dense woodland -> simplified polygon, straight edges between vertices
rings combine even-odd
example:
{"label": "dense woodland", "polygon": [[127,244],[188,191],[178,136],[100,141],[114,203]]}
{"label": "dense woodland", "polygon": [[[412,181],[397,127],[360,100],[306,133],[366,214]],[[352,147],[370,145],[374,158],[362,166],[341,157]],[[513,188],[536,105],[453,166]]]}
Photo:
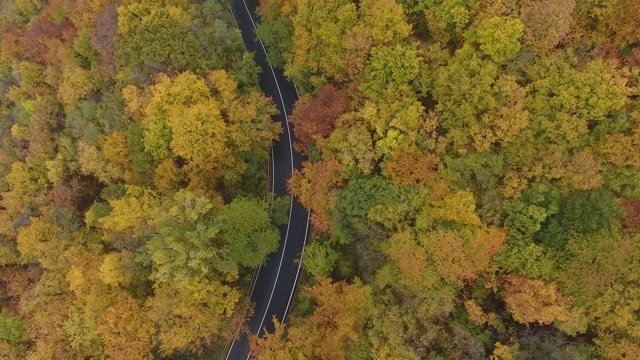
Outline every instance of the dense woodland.
{"label": "dense woodland", "polygon": [[[635,359],[640,353],[640,4],[635,0],[261,0],[259,34],[269,50],[269,60],[296,83],[302,94],[290,119],[306,162],[290,181],[290,189],[312,213],[313,234],[303,256],[305,272],[292,316],[264,339],[252,339],[253,354],[259,359]],[[220,355],[251,308],[246,293],[253,271],[278,244],[282,205],[275,209],[267,192],[269,147],[281,130],[271,119],[276,107],[257,88],[258,69],[244,48],[224,0],[0,0],[0,359],[188,359]]]}
{"label": "dense woodland", "polygon": [[256,88],[259,70],[245,50],[226,3],[213,0],[2,0],[0,10],[0,359],[189,359],[220,354],[235,333],[248,307],[247,290],[253,271],[278,244],[280,238],[267,206],[267,171],[270,146],[281,130],[271,119],[276,107]]}
{"label": "dense woodland", "polygon": [[291,116],[299,147],[309,159],[290,181],[290,189],[312,213],[313,237],[303,256],[307,273],[293,316],[266,338],[253,340],[253,354],[262,359],[638,359],[640,355],[640,2],[633,0],[262,0],[258,35],[268,46],[271,62],[282,68],[304,93]]}

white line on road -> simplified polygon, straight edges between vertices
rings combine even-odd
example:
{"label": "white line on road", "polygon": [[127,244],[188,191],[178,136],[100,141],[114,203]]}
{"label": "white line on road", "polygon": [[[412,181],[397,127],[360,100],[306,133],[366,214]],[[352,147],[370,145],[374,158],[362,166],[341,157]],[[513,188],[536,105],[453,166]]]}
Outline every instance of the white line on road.
{"label": "white line on road", "polygon": [[298,268],[296,274],[296,276],[294,282],[294,288],[293,288],[288,301],[286,309],[281,322],[284,324],[288,311],[292,301],[292,299],[294,292],[298,279],[303,260],[304,250],[306,246],[306,242],[308,234],[309,226],[310,211],[308,211],[307,222],[305,233],[304,242],[302,251],[300,255],[300,260],[298,264]]}

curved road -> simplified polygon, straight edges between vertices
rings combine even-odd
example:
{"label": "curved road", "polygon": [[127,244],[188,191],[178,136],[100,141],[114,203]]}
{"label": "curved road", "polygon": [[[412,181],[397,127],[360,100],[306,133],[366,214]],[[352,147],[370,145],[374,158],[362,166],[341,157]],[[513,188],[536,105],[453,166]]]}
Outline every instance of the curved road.
{"label": "curved road", "polygon": [[[287,225],[279,227],[281,235],[281,242],[278,251],[270,255],[265,265],[259,268],[250,297],[255,304],[254,316],[248,320],[247,324],[251,332],[260,336],[264,334],[263,327],[273,332],[273,325],[271,321],[273,314],[283,323],[289,308],[298,279],[308,228],[309,212],[293,197]],[[266,60],[266,49],[261,42],[256,40],[255,32],[257,0],[232,0],[232,10],[247,50],[255,54],[254,59],[262,71],[259,84],[263,92],[272,97],[280,113],[274,119],[282,123],[283,131],[278,142],[272,146],[272,157],[273,191],[279,196],[288,195],[287,182],[294,168],[301,168],[301,156],[292,149],[293,135],[286,116],[292,112],[294,102],[298,97],[296,89],[284,76],[281,70],[273,69]],[[234,340],[225,360],[245,360],[249,358],[249,346],[246,334],[242,333],[238,339]]]}

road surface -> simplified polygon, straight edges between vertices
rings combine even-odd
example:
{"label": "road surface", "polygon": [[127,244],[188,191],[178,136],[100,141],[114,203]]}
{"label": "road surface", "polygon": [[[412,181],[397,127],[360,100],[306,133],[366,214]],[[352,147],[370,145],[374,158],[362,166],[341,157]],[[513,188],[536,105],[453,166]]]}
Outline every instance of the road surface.
{"label": "road surface", "polygon": [[[270,255],[266,264],[259,268],[251,294],[251,301],[255,303],[255,311],[253,317],[248,320],[247,324],[251,332],[260,336],[264,334],[263,327],[273,332],[272,318],[274,314],[280,321],[284,321],[293,296],[300,270],[299,265],[307,236],[309,214],[296,199],[292,198],[288,225],[279,227],[281,235],[281,242],[278,251]],[[271,68],[266,59],[266,48],[256,38],[254,30],[257,22],[255,11],[258,0],[232,0],[232,10],[247,50],[255,54],[254,59],[262,71],[259,84],[263,92],[272,98],[280,113],[274,119],[282,123],[283,131],[279,140],[272,146],[272,157],[273,191],[279,196],[288,195],[287,182],[294,168],[299,169],[301,165],[301,156],[292,149],[293,137],[291,126],[287,121],[287,116],[292,113],[293,106],[298,97],[296,89],[284,76],[281,70]],[[227,360],[245,360],[249,358],[249,347],[246,334],[242,334],[239,338],[234,340],[226,357]]]}

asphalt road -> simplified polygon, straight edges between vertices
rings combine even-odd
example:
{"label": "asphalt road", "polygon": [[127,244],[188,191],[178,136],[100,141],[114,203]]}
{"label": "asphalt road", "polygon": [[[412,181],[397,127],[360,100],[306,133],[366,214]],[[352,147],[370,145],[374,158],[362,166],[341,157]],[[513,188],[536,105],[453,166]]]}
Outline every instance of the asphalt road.
{"label": "asphalt road", "polygon": [[[266,264],[259,269],[251,295],[251,301],[255,303],[255,311],[253,317],[248,320],[247,324],[251,332],[260,336],[264,334],[263,327],[273,332],[273,325],[271,321],[273,315],[283,322],[289,309],[300,271],[301,259],[307,236],[309,213],[296,199],[292,198],[288,225],[279,227],[281,235],[281,242],[278,251],[270,255]],[[295,152],[292,147],[294,140],[291,125],[287,121],[287,116],[291,113],[298,96],[295,86],[285,78],[281,70],[271,68],[266,59],[266,48],[256,39],[255,32],[257,0],[232,0],[232,10],[247,50],[255,54],[254,59],[262,71],[259,84],[263,92],[272,98],[279,111],[273,120],[281,122],[283,130],[279,140],[272,147],[273,192],[280,196],[288,195],[287,182],[294,168],[299,169],[301,165],[301,155]],[[238,339],[234,340],[226,357],[229,360],[245,360],[249,358],[249,346],[246,334],[242,333]]]}

